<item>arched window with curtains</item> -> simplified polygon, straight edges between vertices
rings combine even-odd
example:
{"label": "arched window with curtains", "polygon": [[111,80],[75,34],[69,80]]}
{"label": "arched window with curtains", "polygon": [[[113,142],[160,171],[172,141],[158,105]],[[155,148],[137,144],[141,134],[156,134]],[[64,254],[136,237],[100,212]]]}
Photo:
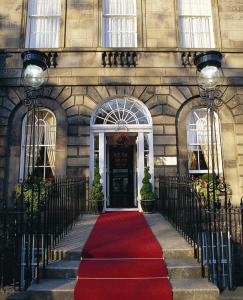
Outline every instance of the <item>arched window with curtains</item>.
{"label": "arched window with curtains", "polygon": [[103,0],[103,12],[102,35],[102,42],[103,46],[108,48],[113,47],[137,47],[137,15],[136,0]]}
{"label": "arched window with curtains", "polygon": [[56,145],[56,118],[54,114],[49,110],[45,108],[37,108],[35,112],[31,111],[27,113],[23,120],[22,127],[21,151],[20,168],[20,182],[32,175],[47,180],[53,179],[55,175],[55,167]]}
{"label": "arched window with curtains", "polygon": [[27,21],[26,31],[25,48],[55,48],[60,47],[60,37],[61,15],[61,0],[28,0]]}
{"label": "arched window with curtains", "polygon": [[[210,119],[210,113],[208,108],[197,108],[192,110],[191,110],[187,116],[187,140],[188,160],[188,164],[189,174],[197,175],[198,174],[204,174],[208,172],[212,173],[212,157],[214,154],[214,160],[215,164],[214,171],[217,175],[222,173],[222,153],[221,149],[220,126],[220,121],[217,113],[214,112],[213,124],[211,124]],[[213,139],[211,139],[211,126],[213,126]]]}
{"label": "arched window with curtains", "polygon": [[178,0],[179,26],[179,33],[180,47],[185,48],[215,48],[215,43],[213,23],[212,6],[211,0]]}

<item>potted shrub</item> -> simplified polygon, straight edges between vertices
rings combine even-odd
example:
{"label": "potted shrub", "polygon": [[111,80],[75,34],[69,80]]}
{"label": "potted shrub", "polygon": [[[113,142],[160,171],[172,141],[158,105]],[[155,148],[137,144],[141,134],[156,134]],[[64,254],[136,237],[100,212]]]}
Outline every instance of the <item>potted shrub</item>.
{"label": "potted shrub", "polygon": [[141,190],[140,189],[141,201],[141,206],[144,212],[147,213],[151,213],[154,211],[155,207],[155,193],[153,192],[153,188],[151,182],[150,183],[151,175],[149,172],[149,167],[146,167],[145,170],[144,177],[142,181],[143,184]]}
{"label": "potted shrub", "polygon": [[102,185],[100,182],[101,177],[100,175],[98,166],[96,166],[95,169],[94,178],[90,192],[89,196],[91,203],[91,209],[95,211],[102,212],[104,204],[104,195],[102,191]]}

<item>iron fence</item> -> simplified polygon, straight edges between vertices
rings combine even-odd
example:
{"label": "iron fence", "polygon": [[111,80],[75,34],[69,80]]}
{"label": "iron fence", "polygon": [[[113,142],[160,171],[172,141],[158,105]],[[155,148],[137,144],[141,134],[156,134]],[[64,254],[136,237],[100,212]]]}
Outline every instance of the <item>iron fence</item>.
{"label": "iron fence", "polygon": [[4,289],[7,286],[11,286],[17,289],[25,289],[34,281],[38,283],[40,276],[40,266],[44,271],[46,266],[52,257],[52,250],[63,237],[71,230],[79,216],[86,211],[89,206],[88,201],[88,178],[76,178],[74,179],[57,179],[51,183],[35,182],[25,182],[17,186],[16,190],[17,192],[14,196],[14,200],[15,206],[11,208],[5,206],[0,209],[0,288]]}
{"label": "iron fence", "polygon": [[233,254],[233,246],[235,243],[243,245],[243,225],[242,221],[243,215],[243,206],[242,201],[240,207],[233,207],[226,194],[220,202],[219,198],[216,202],[211,202],[203,196],[198,194],[193,182],[189,178],[176,177],[172,178],[166,177],[162,177],[157,179],[159,184],[158,199],[158,209],[175,227],[194,248],[194,254],[201,266],[203,276],[207,275],[209,280],[218,285],[219,289],[229,288],[233,288],[234,283],[233,272],[234,265]]}

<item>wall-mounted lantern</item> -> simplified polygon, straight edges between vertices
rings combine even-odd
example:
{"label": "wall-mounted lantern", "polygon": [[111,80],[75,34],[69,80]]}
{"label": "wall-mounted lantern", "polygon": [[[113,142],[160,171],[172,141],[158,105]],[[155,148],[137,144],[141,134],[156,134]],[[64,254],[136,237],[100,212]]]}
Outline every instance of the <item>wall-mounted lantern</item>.
{"label": "wall-mounted lantern", "polygon": [[46,82],[48,78],[48,74],[47,69],[48,69],[49,61],[48,57],[43,53],[39,51],[35,50],[29,50],[24,52],[23,52],[21,56],[23,61],[23,65],[22,78],[25,85],[29,87],[35,88],[35,89],[40,87]]}
{"label": "wall-mounted lantern", "polygon": [[194,60],[197,70],[197,80],[199,87],[200,87],[205,90],[214,90],[218,85],[222,84],[223,79],[223,75],[221,67],[222,54],[220,52],[216,51],[207,51],[209,52],[204,52],[197,55],[196,56]]}

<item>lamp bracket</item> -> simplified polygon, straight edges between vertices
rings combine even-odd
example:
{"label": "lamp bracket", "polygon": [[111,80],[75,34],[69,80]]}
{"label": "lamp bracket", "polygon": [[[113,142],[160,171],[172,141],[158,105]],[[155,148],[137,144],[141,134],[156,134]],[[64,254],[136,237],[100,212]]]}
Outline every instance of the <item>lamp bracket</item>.
{"label": "lamp bracket", "polygon": [[37,105],[38,99],[42,97],[44,93],[44,89],[45,88],[41,87],[37,89],[27,88],[25,90],[26,97],[23,101],[23,104],[30,109]]}
{"label": "lamp bracket", "polygon": [[205,100],[207,107],[216,109],[223,105],[223,101],[222,98],[223,94],[221,90],[217,89],[208,90],[202,89],[199,90],[200,97],[204,100]]}

